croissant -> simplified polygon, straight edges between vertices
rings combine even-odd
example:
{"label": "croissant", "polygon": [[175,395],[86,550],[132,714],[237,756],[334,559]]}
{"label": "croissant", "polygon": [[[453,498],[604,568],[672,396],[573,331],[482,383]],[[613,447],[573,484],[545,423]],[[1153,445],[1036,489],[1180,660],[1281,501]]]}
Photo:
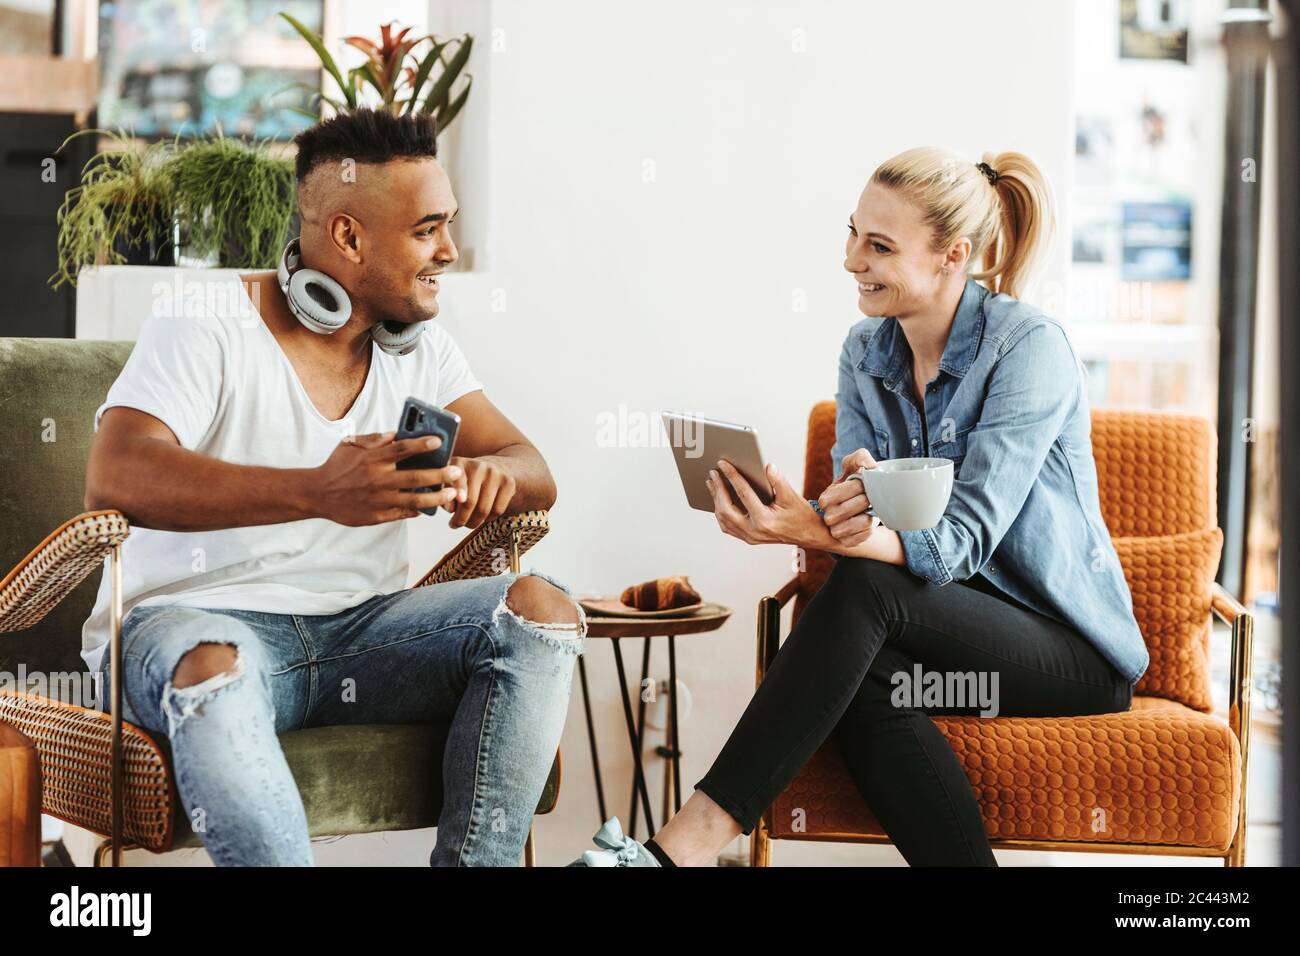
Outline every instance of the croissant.
{"label": "croissant", "polygon": [[687,576],[674,576],[654,579],[625,589],[620,598],[623,604],[639,610],[662,610],[690,605],[701,601],[701,596],[691,585]]}

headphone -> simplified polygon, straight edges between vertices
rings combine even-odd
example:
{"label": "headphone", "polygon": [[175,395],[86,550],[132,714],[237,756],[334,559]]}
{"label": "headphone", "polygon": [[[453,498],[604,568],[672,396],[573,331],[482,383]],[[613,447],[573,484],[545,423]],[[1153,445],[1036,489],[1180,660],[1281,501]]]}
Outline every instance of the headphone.
{"label": "headphone", "polygon": [[[292,312],[305,327],[319,334],[330,334],[345,326],[351,315],[351,302],[346,290],[336,281],[324,273],[302,267],[299,239],[294,237],[286,246],[277,269],[278,284]],[[403,356],[414,350],[424,330],[425,322],[404,323],[386,320],[376,323],[371,329],[371,338],[385,353]]]}

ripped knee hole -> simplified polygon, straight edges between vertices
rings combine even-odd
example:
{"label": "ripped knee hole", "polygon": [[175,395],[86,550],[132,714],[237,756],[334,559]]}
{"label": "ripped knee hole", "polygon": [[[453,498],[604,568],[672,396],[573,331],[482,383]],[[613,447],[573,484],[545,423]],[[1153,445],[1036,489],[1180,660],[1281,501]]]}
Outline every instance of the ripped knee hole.
{"label": "ripped knee hole", "polygon": [[505,602],[509,610],[528,623],[541,627],[577,627],[581,622],[579,607],[564,591],[543,578],[533,575],[524,575],[517,578],[506,591]]}
{"label": "ripped knee hole", "polygon": [[238,645],[227,643],[206,642],[198,645],[182,656],[173,674],[172,687],[178,690],[187,689],[221,676],[233,678],[241,672]]}

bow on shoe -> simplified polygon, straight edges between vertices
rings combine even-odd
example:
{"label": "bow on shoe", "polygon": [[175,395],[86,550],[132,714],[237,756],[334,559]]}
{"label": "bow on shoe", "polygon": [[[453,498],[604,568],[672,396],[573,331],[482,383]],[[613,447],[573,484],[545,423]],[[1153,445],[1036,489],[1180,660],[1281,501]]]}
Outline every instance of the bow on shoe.
{"label": "bow on shoe", "polygon": [[638,857],[642,847],[637,841],[624,835],[617,817],[609,819],[594,836],[592,841],[603,849],[584,851],[583,860],[588,867],[610,867],[627,866]]}

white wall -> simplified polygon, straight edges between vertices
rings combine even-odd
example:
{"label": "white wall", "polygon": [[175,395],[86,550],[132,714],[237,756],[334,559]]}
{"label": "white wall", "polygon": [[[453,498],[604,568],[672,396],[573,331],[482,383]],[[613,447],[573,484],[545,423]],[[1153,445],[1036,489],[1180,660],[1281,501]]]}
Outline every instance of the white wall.
{"label": "white wall", "polygon": [[[720,534],[712,516],[688,510],[666,447],[600,447],[600,416],[684,408],[755,425],[769,459],[801,480],[805,421],[812,403],[834,396],[837,350],[857,314],[854,286],[841,267],[846,219],[874,165],[901,149],[924,144],[949,145],[976,161],[983,150],[1019,149],[1037,160],[1063,196],[1072,143],[1070,3],[1002,0],[995,6],[940,0],[773,3],[659,1],[636,5],[577,0],[495,0],[453,10],[475,26],[447,25],[447,5],[432,2],[428,23],[438,33],[476,29],[475,88],[450,163],[480,241],[473,270],[445,281],[441,314],[495,400],[545,452],[561,488],[550,537],[533,553],[536,565],[584,592],[616,593],[625,585],[662,574],[688,574],[707,598],[732,606],[736,614],[720,633],[679,640],[679,670],[694,694],[695,711],[683,725],[683,793],[705,772],[752,692],[755,602],[790,575],[786,547],[750,548]],[[539,825],[542,863],[564,863],[586,845],[598,822],[577,679],[563,747],[565,770],[560,810]],[[610,810],[626,818],[630,763],[609,642],[592,639],[587,655]],[[416,568],[424,568],[453,540],[442,519],[421,518]],[[1058,239],[1045,279],[1063,282],[1067,245]],[[652,803],[659,814],[657,759],[650,756]],[[629,670],[639,669],[640,646],[624,648]],[[666,678],[666,649],[658,649],[653,671]]]}

